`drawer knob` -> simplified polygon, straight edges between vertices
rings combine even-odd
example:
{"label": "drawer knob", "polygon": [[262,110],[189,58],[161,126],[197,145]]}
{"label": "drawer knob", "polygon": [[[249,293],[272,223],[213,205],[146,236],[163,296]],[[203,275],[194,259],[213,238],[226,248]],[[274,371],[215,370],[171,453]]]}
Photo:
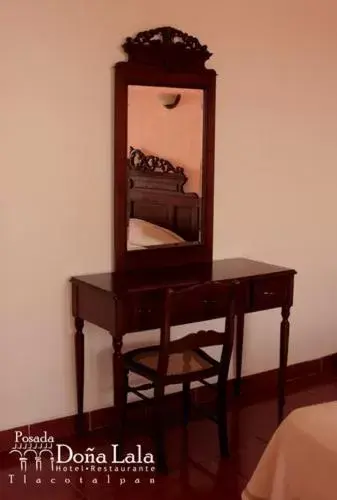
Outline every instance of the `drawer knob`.
{"label": "drawer knob", "polygon": [[216,304],[216,300],[203,300],[203,303],[206,304]]}
{"label": "drawer knob", "polygon": [[140,308],[136,310],[138,311],[137,312],[140,314],[148,313],[146,314],[148,314],[152,312],[152,310],[148,308],[149,309],[145,308]]}
{"label": "drawer knob", "polygon": [[275,295],[275,292],[264,292],[264,295],[268,296],[272,296]]}

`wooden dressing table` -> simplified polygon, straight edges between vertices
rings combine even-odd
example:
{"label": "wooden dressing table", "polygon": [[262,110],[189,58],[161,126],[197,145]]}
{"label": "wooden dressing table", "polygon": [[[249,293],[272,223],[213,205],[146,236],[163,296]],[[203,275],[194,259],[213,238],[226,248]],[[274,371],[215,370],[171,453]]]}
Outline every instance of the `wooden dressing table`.
{"label": "wooden dressing table", "polygon": [[[123,359],[121,355],[124,335],[129,333],[160,328],[163,306],[164,288],[207,282],[235,282],[238,288],[236,303],[237,322],[236,335],[236,386],[238,393],[240,388],[245,313],[281,308],[280,347],[278,401],[278,413],[280,421],[283,416],[285,376],[287,361],[289,333],[289,315],[293,300],[294,270],[239,258],[215,261],[211,264],[196,265],[141,272],[96,274],[72,278],[72,303],[75,328],[77,391],[79,426],[82,426],[83,416],[84,369],[84,336],[83,332],[84,320],[92,323],[108,331],[112,337],[113,351],[113,375],[115,407],[118,414],[123,378]],[[175,324],[185,324],[218,318],[221,301],[221,296],[214,295],[207,297],[201,297],[199,309],[189,309],[188,304],[182,304],[181,316]]]}
{"label": "wooden dressing table", "polygon": [[[72,290],[72,309],[75,325],[78,427],[83,429],[84,360],[84,321],[90,322],[108,331],[112,337],[114,404],[120,423],[123,392],[123,336],[129,333],[161,328],[164,292],[168,288],[215,282],[230,283],[235,287],[236,337],[236,392],[240,390],[245,313],[281,308],[279,385],[278,383],[278,413],[280,421],[283,415],[285,374],[287,362],[289,331],[289,317],[293,296],[295,270],[241,258],[212,261],[213,249],[214,161],[216,72],[204,66],[212,53],[195,38],[170,26],[138,33],[135,37],[126,39],[123,48],[128,57],[127,61],[118,62],[115,67],[114,188],[114,251],[113,268],[116,272],[75,277],[71,278]],[[206,296],[194,297],[193,306],[183,302],[175,324],[187,324],[220,318],[223,310],[218,287],[210,287],[212,291]],[[165,151],[168,141],[172,148],[172,158],[184,158],[184,168],[167,159]],[[193,146],[186,152],[185,134]],[[155,229],[150,240],[144,229]],[[139,230],[143,230],[145,241],[139,242]],[[165,235],[165,242],[157,241],[159,233]],[[189,179],[194,179],[193,192],[189,186]]]}

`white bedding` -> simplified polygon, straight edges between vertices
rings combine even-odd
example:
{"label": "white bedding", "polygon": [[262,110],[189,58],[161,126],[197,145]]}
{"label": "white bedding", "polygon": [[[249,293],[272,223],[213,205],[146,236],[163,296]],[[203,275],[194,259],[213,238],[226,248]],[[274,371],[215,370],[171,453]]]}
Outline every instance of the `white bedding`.
{"label": "white bedding", "polygon": [[129,221],[128,232],[128,241],[127,248],[129,251],[136,250],[145,249],[151,246],[159,245],[176,244],[185,242],[185,240],[173,232],[169,230],[140,219],[131,218]]}
{"label": "white bedding", "polygon": [[337,458],[337,431],[336,427],[337,415],[337,401],[315,405],[297,409],[290,413],[276,431],[268,445],[251,479],[242,495],[242,500],[334,500],[337,495],[337,476],[336,472]]}

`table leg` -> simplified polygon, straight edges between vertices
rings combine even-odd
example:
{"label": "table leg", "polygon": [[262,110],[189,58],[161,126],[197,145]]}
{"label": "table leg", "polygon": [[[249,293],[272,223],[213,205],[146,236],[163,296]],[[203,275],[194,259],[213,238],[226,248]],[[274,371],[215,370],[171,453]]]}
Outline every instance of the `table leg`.
{"label": "table leg", "polygon": [[243,348],[244,326],[244,313],[239,313],[236,317],[236,376],[234,384],[235,395],[240,395],[241,391],[241,386],[242,364]]}
{"label": "table leg", "polygon": [[76,430],[79,435],[84,432],[84,410],[83,406],[84,398],[84,336],[83,332],[84,322],[82,318],[76,317],[75,320],[75,355],[76,373],[77,395],[77,411]]}
{"label": "table leg", "polygon": [[288,355],[289,333],[289,326],[290,306],[283,306],[281,314],[282,314],[282,318],[280,330],[280,350],[278,386],[278,420],[280,424],[283,419],[284,414],[285,396],[286,372]]}
{"label": "table leg", "polygon": [[125,380],[124,363],[122,354],[123,340],[123,336],[113,336],[113,376],[114,398],[114,408],[116,416],[116,428],[117,444],[119,444],[118,450],[121,454],[123,446],[123,421],[125,398]]}

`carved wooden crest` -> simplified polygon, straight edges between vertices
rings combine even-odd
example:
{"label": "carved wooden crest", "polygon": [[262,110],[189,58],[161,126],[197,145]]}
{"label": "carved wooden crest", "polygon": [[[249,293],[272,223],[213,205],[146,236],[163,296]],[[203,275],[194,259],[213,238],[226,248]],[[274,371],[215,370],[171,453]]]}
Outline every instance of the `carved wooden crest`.
{"label": "carved wooden crest", "polygon": [[184,170],[182,167],[176,167],[171,164],[168,160],[152,155],[145,155],[140,149],[136,149],[131,146],[130,149],[129,161],[129,165],[130,169],[141,171],[145,173],[148,172],[159,172],[165,174],[179,174],[185,177]]}
{"label": "carved wooden crest", "polygon": [[130,62],[155,66],[163,66],[172,70],[199,70],[205,68],[205,63],[212,55],[208,50],[207,46],[201,44],[197,38],[172,27],[162,27],[151,30],[140,32],[134,37],[128,37],[123,45],[124,50],[128,56]]}
{"label": "carved wooden crest", "polygon": [[182,167],[174,167],[168,160],[152,155],[145,155],[141,150],[130,147],[130,152],[128,160],[130,172],[129,179],[129,187],[144,187],[154,189],[154,188],[166,191],[174,191],[184,193],[184,186],[188,180]]}

